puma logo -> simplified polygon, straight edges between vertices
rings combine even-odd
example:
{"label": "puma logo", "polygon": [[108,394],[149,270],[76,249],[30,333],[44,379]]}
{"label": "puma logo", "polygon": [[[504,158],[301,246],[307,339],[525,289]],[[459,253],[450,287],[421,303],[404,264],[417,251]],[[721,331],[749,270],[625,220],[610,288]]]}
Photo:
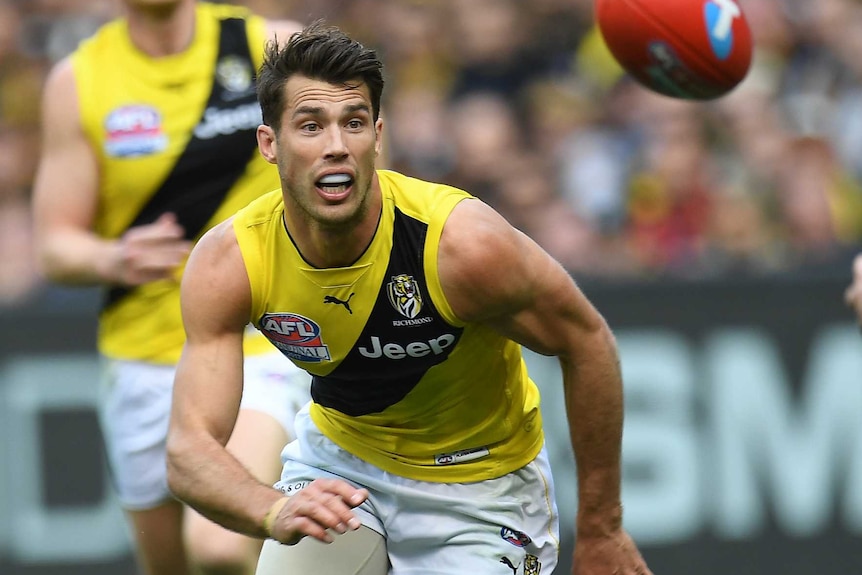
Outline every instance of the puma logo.
{"label": "puma logo", "polygon": [[500,559],[500,563],[502,563],[509,567],[512,571],[514,575],[517,575],[517,570],[519,566],[520,568],[520,564],[516,565],[513,565],[511,561],[508,558],[504,556],[504,557]]}
{"label": "puma logo", "polygon": [[343,305],[348,312],[352,315],[352,311],[349,304],[350,299],[355,295],[355,293],[351,293],[347,300],[341,300],[334,296],[328,295],[324,297],[324,304],[330,303],[335,304]]}

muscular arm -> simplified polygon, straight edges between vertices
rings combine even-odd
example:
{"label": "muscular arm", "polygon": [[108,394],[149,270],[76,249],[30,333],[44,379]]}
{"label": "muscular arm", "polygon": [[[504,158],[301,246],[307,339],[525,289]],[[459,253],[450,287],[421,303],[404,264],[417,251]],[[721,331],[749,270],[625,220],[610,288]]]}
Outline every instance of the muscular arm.
{"label": "muscular arm", "polygon": [[[263,518],[283,495],[272,487],[259,482],[225,448],[235,423],[242,393],[243,332],[249,320],[251,295],[247,275],[230,220],[208,231],[193,251],[184,274],[181,289],[182,311],[187,340],[176,374],[167,447],[168,483],[173,493],[204,515],[230,529],[256,537],[267,537]],[[294,543],[306,534],[328,542],[327,528],[359,528],[359,522],[348,509],[362,502],[368,494],[343,482],[317,480],[290,499],[279,514],[271,535],[283,543]]]}
{"label": "muscular arm", "polygon": [[118,284],[133,285],[168,277],[187,255],[189,246],[182,238],[183,232],[171,214],[166,214],[153,224],[132,229],[120,240],[101,238],[93,229],[99,202],[99,171],[97,159],[81,128],[78,99],[71,61],[67,59],[59,63],[50,74],[43,94],[42,149],[34,189],[33,209],[39,262],[46,276],[53,281],[70,284]]}
{"label": "muscular arm", "polygon": [[[167,449],[168,481],[173,492],[205,515],[224,523],[229,528],[253,535],[261,535],[260,523],[268,508],[279,496],[277,492],[254,479],[233,456],[224,449],[237,418],[242,390],[242,337],[248,320],[249,300],[248,282],[230,226],[224,223],[206,234],[189,260],[181,286],[182,314],[188,338],[176,374]],[[229,496],[232,492],[244,492],[245,504]]]}
{"label": "muscular arm", "polygon": [[510,338],[539,353],[558,357],[562,371],[571,441],[577,462],[578,486],[577,546],[575,560],[583,573],[604,564],[620,568],[619,574],[646,573],[639,554],[623,530],[620,497],[620,458],[623,416],[622,383],[615,341],[605,321],[578,288],[568,273],[528,237],[514,229],[487,206],[477,201],[463,201],[454,210],[445,226],[440,244],[439,267],[444,290],[456,314],[464,321],[485,323]]}

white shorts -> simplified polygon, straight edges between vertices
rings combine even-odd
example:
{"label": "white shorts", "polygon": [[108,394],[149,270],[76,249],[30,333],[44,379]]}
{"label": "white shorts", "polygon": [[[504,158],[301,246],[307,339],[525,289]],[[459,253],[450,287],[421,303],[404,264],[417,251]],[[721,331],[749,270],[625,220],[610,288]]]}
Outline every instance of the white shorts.
{"label": "white shorts", "polygon": [[[99,409],[99,418],[112,480],[120,503],[125,509],[138,510],[152,508],[171,498],[166,476],[166,440],[169,422],[175,366],[103,358],[103,377]],[[241,409],[251,409],[268,413],[281,423],[290,437],[294,437],[293,419],[299,408],[310,400],[310,377],[279,353],[275,352],[261,355],[246,356],[244,366],[244,385]]]}
{"label": "white shorts", "polygon": [[274,486],[289,495],[301,489],[312,480],[319,477],[340,478],[369,491],[370,496],[355,512],[364,525],[378,532],[385,538],[390,562],[389,575],[450,575],[454,573],[537,575],[553,573],[559,554],[559,520],[549,462],[545,448],[531,463],[516,471],[496,479],[472,483],[437,483],[412,480],[390,474],[348,453],[326,438],[312,422],[306,405],[296,416],[296,439],[282,451],[282,479]]}

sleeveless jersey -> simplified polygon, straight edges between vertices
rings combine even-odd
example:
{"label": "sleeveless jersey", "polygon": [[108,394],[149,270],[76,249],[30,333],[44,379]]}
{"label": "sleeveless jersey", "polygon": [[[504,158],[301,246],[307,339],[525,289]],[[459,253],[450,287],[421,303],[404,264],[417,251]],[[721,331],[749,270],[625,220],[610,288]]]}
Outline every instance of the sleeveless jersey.
{"label": "sleeveless jersey", "polygon": [[423,481],[468,482],[497,477],[522,467],[534,458],[543,445],[538,389],[528,376],[519,345],[484,326],[464,323],[455,316],[442,291],[437,268],[437,253],[443,225],[456,204],[473,196],[454,188],[410,178],[392,171],[378,170],[383,202],[381,219],[371,245],[351,267],[318,269],[304,261],[283,226],[284,203],[280,192],[274,192],[255,201],[235,215],[233,224],[253,292],[251,320],[289,359],[313,375],[311,417],[324,434],[341,447],[391,473]]}
{"label": "sleeveless jersey", "polygon": [[[261,62],[265,40],[265,21],[242,8],[198,2],[193,41],[183,53],[154,59],[143,54],[131,43],[125,18],[110,22],[79,47],[72,57],[82,129],[97,158],[100,181],[95,231],[105,238],[119,238],[130,226],[154,222],[164,212],[175,212],[189,240],[197,240],[202,233],[258,196],[280,186],[276,168],[264,161],[257,150],[255,132],[262,119],[254,88],[254,76]],[[128,289],[117,287],[109,290],[100,316],[99,351],[110,357],[170,364],[178,361],[185,336],[180,314],[178,270],[175,278]],[[258,343],[246,347],[249,353],[273,348],[257,334]]]}

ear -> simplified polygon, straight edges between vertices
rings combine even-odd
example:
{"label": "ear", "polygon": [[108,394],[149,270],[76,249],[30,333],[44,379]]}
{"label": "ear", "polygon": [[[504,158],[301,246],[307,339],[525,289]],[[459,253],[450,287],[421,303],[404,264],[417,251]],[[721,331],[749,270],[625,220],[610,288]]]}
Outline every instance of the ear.
{"label": "ear", "polygon": [[375,131],[376,135],[375,148],[375,155],[379,155],[381,151],[382,142],[383,122],[382,117],[378,117],[377,121],[375,123]]}
{"label": "ear", "polygon": [[259,125],[256,132],[256,136],[258,144],[259,151],[266,161],[272,164],[277,164],[277,145],[275,132],[269,125]]}

